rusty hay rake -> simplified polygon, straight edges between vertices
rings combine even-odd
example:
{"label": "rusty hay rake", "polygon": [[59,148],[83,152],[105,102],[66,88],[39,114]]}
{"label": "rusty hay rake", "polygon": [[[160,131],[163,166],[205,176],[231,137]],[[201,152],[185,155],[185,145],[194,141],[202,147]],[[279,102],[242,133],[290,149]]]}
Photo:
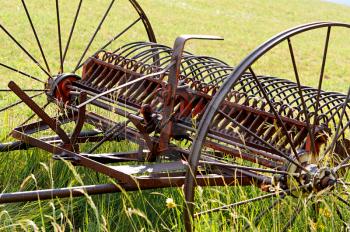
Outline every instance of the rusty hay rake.
{"label": "rusty hay rake", "polygon": [[[38,45],[40,60],[34,57],[9,29],[0,23],[0,29],[10,42],[41,71],[43,75],[31,75],[2,61],[0,65],[11,77],[13,71],[22,77],[8,82],[8,87],[1,89],[1,115],[26,105],[33,113],[26,121],[20,122],[0,144],[0,151],[6,153],[16,150],[39,148],[52,154],[54,159],[68,161],[113,178],[119,186],[109,184],[0,194],[0,203],[18,202],[82,196],[82,190],[89,194],[97,194],[118,192],[121,188],[127,191],[184,186],[186,205],[183,213],[187,230],[191,232],[193,221],[202,215],[280,196],[279,201],[270,206],[270,211],[286,197],[303,197],[310,202],[321,195],[333,196],[339,207],[350,207],[343,193],[348,193],[346,180],[350,159],[350,76],[343,76],[345,87],[349,89],[346,94],[323,89],[329,81],[326,75],[327,59],[333,33],[349,30],[350,24],[331,22],[318,22],[302,25],[285,31],[273,37],[250,53],[241,63],[233,67],[215,57],[195,55],[184,50],[187,40],[222,40],[217,36],[187,35],[178,37],[172,47],[157,43],[151,24],[138,3],[134,0],[124,1],[134,13],[125,16],[137,16],[131,22],[94,53],[89,52],[100,30],[116,3],[112,0],[109,4],[76,64],[68,71],[65,62],[79,19],[84,3],[80,0],[78,5],[66,44],[62,43],[60,4],[56,0],[57,33],[59,52],[59,70],[56,74],[50,66],[26,1],[22,0],[22,5],[34,39],[33,46]],[[230,186],[255,186],[261,189],[260,196],[199,212],[194,193],[196,186]],[[324,35],[319,68],[313,82],[302,77],[293,43],[306,34],[315,32]],[[290,77],[285,79],[269,75],[263,75],[255,67],[275,49],[281,47],[286,51]],[[126,140],[138,146],[135,151],[101,153],[101,147],[108,142],[117,147],[118,142]],[[142,42],[120,43],[121,39],[134,30]],[[59,109],[58,114],[52,115],[48,109],[52,105]],[[290,228],[296,216],[285,222],[284,229]],[[6,99],[16,99],[5,106]],[[302,208],[299,204],[294,211],[299,212]],[[3,129],[11,127],[2,122]],[[261,216],[253,222],[259,223]],[[11,136],[18,141],[11,141]],[[88,143],[92,146],[81,146]]]}

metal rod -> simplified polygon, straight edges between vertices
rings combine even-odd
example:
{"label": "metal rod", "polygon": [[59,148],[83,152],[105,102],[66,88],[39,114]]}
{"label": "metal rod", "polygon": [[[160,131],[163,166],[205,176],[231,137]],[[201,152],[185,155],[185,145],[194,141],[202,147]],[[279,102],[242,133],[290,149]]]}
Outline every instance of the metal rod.
{"label": "metal rod", "polygon": [[59,73],[63,73],[64,72],[63,61],[62,46],[61,29],[60,19],[59,4],[58,0],[56,0],[56,9],[57,23],[58,39],[59,50],[60,58],[60,68]]}
{"label": "metal rod", "polygon": [[87,52],[94,40],[97,34],[101,28],[112,7],[115,1],[116,0],[112,0],[108,7],[99,24],[90,40],[84,51],[75,68],[73,71],[74,74],[79,68],[81,62],[85,56]]}
{"label": "metal rod", "polygon": [[320,73],[319,83],[317,91],[316,103],[315,110],[314,122],[313,129],[313,134],[315,131],[315,129],[317,122],[318,124],[317,120],[318,112],[320,104],[320,100],[321,88],[322,86],[324,73],[326,61],[328,49],[329,39],[330,37],[331,27],[328,27],[327,32],[326,38],[323,55],[321,68]]}
{"label": "metal rod", "polygon": [[120,192],[122,190],[113,184],[102,184],[100,185],[92,185],[76,187],[65,188],[53,189],[30,191],[10,193],[4,193],[0,194],[0,203],[8,203],[21,202],[32,201],[52,199],[84,196],[84,194],[93,195],[99,194],[110,193]]}
{"label": "metal rod", "polygon": [[30,24],[34,35],[38,46],[41,54],[46,66],[48,72],[51,73],[50,68],[49,66],[44,52],[39,38],[33,23],[29,12],[26,5],[25,0],[21,0],[25,11],[29,22]]}
{"label": "metal rod", "polygon": [[9,31],[1,24],[0,23],[0,27],[11,40],[26,54],[40,69],[49,77],[51,77],[50,73],[47,72],[33,56],[23,47]]}
{"label": "metal rod", "polygon": [[66,44],[63,56],[63,60],[62,62],[64,66],[64,63],[69,47],[74,31],[76,24],[80,11],[82,3],[83,0],[80,0],[78,6],[72,26],[70,32],[67,42],[67,44]]}
{"label": "metal rod", "polygon": [[24,73],[24,72],[9,66],[2,63],[0,63],[0,67],[1,66],[10,70],[14,72],[18,73],[22,75],[30,78],[34,80],[42,83],[45,84],[45,82],[35,77],[33,77],[33,76],[26,73]]}
{"label": "metal rod", "polygon": [[[94,56],[99,53],[99,52],[103,50],[113,42],[121,36],[126,32],[138,22],[142,19],[140,18],[138,18],[123,30],[110,40],[103,46],[98,50],[95,52],[93,56]],[[81,68],[85,63],[85,62],[81,64],[75,69],[77,70]]]}
{"label": "metal rod", "polygon": [[310,126],[310,118],[308,113],[307,108],[303,94],[301,85],[298,71],[296,63],[293,49],[292,44],[290,38],[287,39],[287,40],[291,58],[293,67],[294,73],[298,88],[298,90],[302,104],[305,117],[307,126],[307,128],[311,141],[311,145],[312,153],[316,155],[315,140],[314,136],[312,132],[312,128]]}

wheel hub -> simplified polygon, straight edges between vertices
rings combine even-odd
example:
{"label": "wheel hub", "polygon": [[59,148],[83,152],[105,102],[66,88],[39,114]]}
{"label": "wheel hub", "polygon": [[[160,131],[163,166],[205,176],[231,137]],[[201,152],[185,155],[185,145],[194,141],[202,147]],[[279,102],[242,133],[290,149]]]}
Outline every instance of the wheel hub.
{"label": "wheel hub", "polygon": [[[302,170],[295,165],[291,164],[288,169],[289,175],[285,178],[280,179],[287,181],[283,185],[290,189],[294,189],[291,194],[297,197],[307,197],[311,193],[318,193],[322,191],[327,191],[332,190],[337,180],[337,176],[333,170],[329,167],[318,167],[313,156],[310,154],[304,154],[299,157],[301,164],[306,170]],[[300,186],[308,186],[303,188],[297,188]]]}
{"label": "wheel hub", "polygon": [[46,85],[46,89],[49,89],[45,92],[50,100],[55,99],[61,102],[66,103],[70,101],[70,96],[71,84],[75,81],[76,81],[82,78],[81,77],[75,74],[71,73],[65,73],[63,74],[59,74],[49,79]]}

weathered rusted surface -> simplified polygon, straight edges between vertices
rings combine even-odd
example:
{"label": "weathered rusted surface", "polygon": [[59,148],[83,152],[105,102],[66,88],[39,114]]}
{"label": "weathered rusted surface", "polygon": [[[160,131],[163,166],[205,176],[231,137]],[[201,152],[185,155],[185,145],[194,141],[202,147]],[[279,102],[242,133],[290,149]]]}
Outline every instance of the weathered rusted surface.
{"label": "weathered rusted surface", "polygon": [[[331,27],[349,27],[348,24],[319,22],[297,27],[280,34],[259,47],[237,66],[233,67],[216,58],[196,55],[186,52],[185,43],[191,39],[221,40],[217,36],[189,35],[181,36],[176,39],[173,47],[158,44],[147,18],[135,0],[129,0],[140,16],[131,26],[141,20],[145,27],[150,42],[135,42],[126,44],[114,50],[104,50],[113,40],[85,61],[80,60],[73,73],[63,73],[63,62],[61,57],[61,72],[50,76],[44,84],[48,103],[57,105],[62,112],[53,118],[24,91],[12,80],[7,87],[36,114],[39,120],[35,122],[27,122],[14,128],[11,135],[20,141],[0,144],[0,152],[33,148],[37,147],[51,153],[54,159],[63,159],[114,178],[120,187],[109,184],[72,188],[0,194],[0,203],[49,199],[58,197],[81,196],[83,191],[92,194],[118,192],[122,188],[129,191],[146,189],[185,186],[184,190],[187,203],[194,202],[194,186],[254,185],[270,193],[276,184],[284,191],[283,196],[296,193],[290,185],[291,178],[300,182],[300,187],[309,191],[321,191],[327,188],[333,188],[338,179],[334,173],[348,165],[349,157],[350,98],[349,94],[321,91],[323,74],[318,88],[302,86],[299,79],[290,38],[303,32],[321,28],[328,28],[326,49]],[[288,41],[296,82],[273,76],[256,74],[252,68],[253,63],[282,41]],[[118,143],[125,140],[138,145],[138,149],[134,151],[98,153],[98,148],[106,142]],[[338,159],[334,168],[323,166],[315,169],[316,161],[329,153]],[[185,217],[187,230],[192,230],[193,204],[189,204]],[[47,137],[37,137],[37,132],[52,130],[56,135]],[[86,151],[81,149],[82,143],[94,143],[93,147]],[[84,130],[85,124],[95,129]],[[75,126],[69,127],[63,126],[73,122]],[[76,73],[82,67],[81,77]]]}

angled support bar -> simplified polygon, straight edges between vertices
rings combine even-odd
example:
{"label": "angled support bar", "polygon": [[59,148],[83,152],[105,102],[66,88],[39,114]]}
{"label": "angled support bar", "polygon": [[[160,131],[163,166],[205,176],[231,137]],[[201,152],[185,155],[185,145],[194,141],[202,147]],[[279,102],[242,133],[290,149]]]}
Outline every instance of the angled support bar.
{"label": "angled support bar", "polygon": [[172,132],[173,123],[171,121],[171,117],[174,109],[175,101],[176,90],[177,88],[180,75],[180,70],[181,62],[183,55],[185,45],[187,41],[192,40],[223,40],[223,37],[207,35],[184,35],[177,37],[174,44],[172,57],[170,62],[175,64],[169,68],[169,78],[166,92],[166,96],[164,100],[163,114],[163,118],[162,122],[163,128],[161,132],[160,138],[159,151],[160,153],[164,152],[168,150],[168,146]]}

